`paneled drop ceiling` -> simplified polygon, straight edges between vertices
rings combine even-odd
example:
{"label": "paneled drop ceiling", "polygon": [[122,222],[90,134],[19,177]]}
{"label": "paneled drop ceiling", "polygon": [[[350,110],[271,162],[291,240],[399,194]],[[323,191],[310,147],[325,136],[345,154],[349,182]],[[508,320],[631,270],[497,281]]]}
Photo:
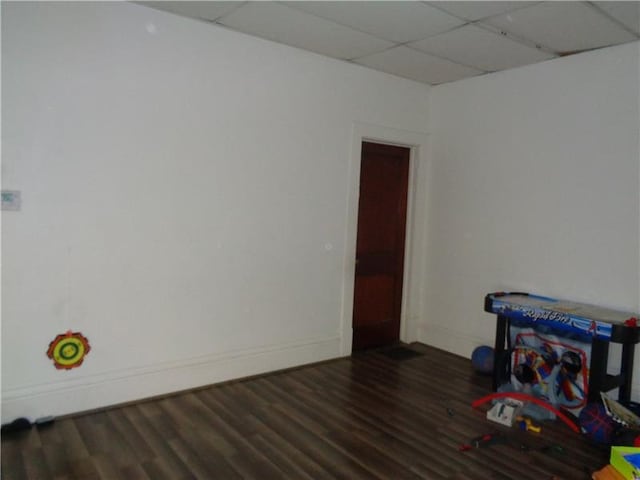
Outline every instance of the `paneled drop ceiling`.
{"label": "paneled drop ceiling", "polygon": [[565,55],[640,40],[640,1],[547,1],[543,2],[525,1],[284,1],[228,2],[224,1],[147,1],[138,3],[228,28],[241,32],[432,85],[439,84],[534,63]]}

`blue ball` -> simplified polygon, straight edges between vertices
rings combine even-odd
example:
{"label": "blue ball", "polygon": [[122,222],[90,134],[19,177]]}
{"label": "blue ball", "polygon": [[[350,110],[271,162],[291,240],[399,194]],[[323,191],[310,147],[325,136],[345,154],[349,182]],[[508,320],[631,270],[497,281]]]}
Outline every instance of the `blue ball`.
{"label": "blue ball", "polygon": [[589,403],[580,411],[578,422],[580,426],[582,433],[594,442],[601,444],[611,444],[617,425],[613,419],[608,415],[604,407],[601,403]]}
{"label": "blue ball", "polygon": [[489,374],[493,372],[494,364],[494,348],[487,346],[479,346],[474,349],[472,353],[471,360],[473,368],[478,372],[485,374]]}

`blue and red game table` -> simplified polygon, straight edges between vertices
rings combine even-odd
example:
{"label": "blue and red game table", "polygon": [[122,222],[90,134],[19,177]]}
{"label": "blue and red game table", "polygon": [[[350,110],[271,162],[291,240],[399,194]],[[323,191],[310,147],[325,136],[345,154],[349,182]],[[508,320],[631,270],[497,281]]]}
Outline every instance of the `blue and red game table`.
{"label": "blue and red game table", "polygon": [[[504,361],[509,352],[508,332],[511,322],[554,331],[557,335],[580,339],[591,343],[591,357],[588,373],[588,401],[597,401],[600,397],[600,393],[619,388],[619,401],[629,402],[631,398],[635,345],[640,341],[640,328],[637,314],[586,304],[517,292],[508,293],[497,292],[485,295],[484,311],[498,315],[496,321],[493,381],[494,390],[508,379],[505,378]],[[618,374],[608,374],[610,343],[621,344],[622,350]]]}

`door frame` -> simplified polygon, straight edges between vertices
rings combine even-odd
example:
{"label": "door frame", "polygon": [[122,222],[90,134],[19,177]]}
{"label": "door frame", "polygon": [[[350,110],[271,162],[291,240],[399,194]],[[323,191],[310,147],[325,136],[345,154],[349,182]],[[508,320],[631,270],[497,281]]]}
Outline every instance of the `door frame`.
{"label": "door frame", "polygon": [[[421,287],[425,284],[426,260],[427,189],[428,171],[428,134],[424,132],[413,132],[377,125],[358,122],[354,122],[352,128],[352,142],[349,163],[347,217],[345,233],[344,276],[342,292],[342,305],[340,333],[341,337],[340,352],[343,357],[352,353],[352,327],[358,210],[362,142],[367,141],[410,148],[408,189],[402,300],[400,320],[400,340],[408,343],[418,340],[420,322],[423,318],[424,302],[425,293]],[[422,248],[414,247],[422,244]]]}

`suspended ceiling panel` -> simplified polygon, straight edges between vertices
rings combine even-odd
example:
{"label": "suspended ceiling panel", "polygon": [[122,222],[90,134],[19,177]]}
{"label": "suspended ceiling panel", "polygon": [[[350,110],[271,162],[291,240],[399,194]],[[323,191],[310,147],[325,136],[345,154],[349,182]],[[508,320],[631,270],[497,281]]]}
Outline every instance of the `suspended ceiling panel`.
{"label": "suspended ceiling panel", "polygon": [[376,69],[428,84],[438,84],[478,75],[483,73],[482,71],[437,57],[403,46],[399,46],[388,50],[359,59],[357,63]]}
{"label": "suspended ceiling panel", "polygon": [[640,40],[640,1],[589,2],[569,1],[524,2],[512,1],[366,1],[258,1],[240,2],[146,1],[137,3],[288,45],[432,85],[539,62],[566,55]]}
{"label": "suspended ceiling panel", "polygon": [[487,19],[483,22],[501,29],[517,37],[530,40],[541,46],[561,54],[568,52],[577,52],[599,47],[629,42],[638,38],[627,31],[617,22],[608,17],[591,5],[583,2],[545,2],[536,5]]}
{"label": "suspended ceiling panel", "polygon": [[633,1],[599,1],[593,3],[599,8],[628,28],[637,35],[640,34],[640,3]]}
{"label": "suspended ceiling panel", "polygon": [[439,34],[466,22],[436,8],[421,2],[403,2],[399,5],[395,2],[382,1],[378,2],[342,1],[301,1],[285,3],[289,6],[379,37],[387,39],[397,43],[403,43]]}
{"label": "suspended ceiling panel", "polygon": [[142,4],[148,6],[184,16],[194,18],[213,21],[241,6],[238,2],[230,1],[165,1],[160,2],[156,1],[141,1],[136,3]]}
{"label": "suspended ceiling panel", "polygon": [[348,28],[340,24],[290,8],[282,4],[271,2],[254,2],[239,8],[220,19],[219,23],[236,30],[337,58],[342,59],[349,59],[380,51],[393,46],[392,42],[360,31]]}
{"label": "suspended ceiling panel", "polygon": [[409,46],[443,58],[449,59],[457,63],[470,66],[485,71],[497,71],[537,62],[553,58],[553,54],[517,42],[503,35],[484,29],[472,24],[468,24],[463,27],[410,44]]}
{"label": "suspended ceiling panel", "polygon": [[459,18],[469,21],[474,21],[527,7],[540,2],[524,1],[454,1],[438,1],[436,2],[429,2],[430,5],[435,6]]}

